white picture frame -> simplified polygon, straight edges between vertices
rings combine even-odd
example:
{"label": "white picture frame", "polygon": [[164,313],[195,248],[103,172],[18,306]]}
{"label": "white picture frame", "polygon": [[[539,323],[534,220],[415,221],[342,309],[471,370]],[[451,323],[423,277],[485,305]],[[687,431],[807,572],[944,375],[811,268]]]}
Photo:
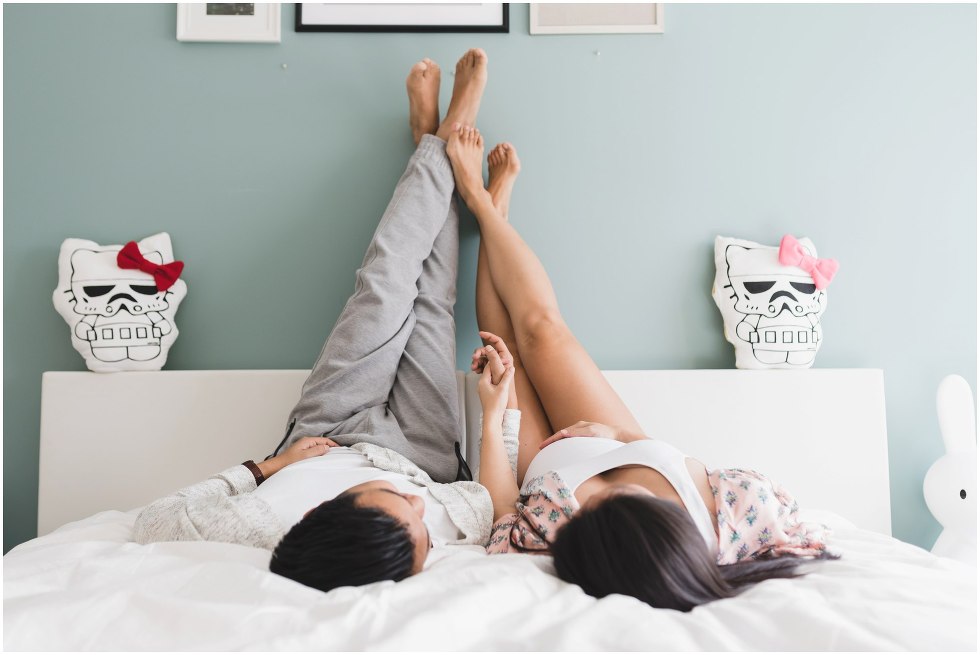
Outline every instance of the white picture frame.
{"label": "white picture frame", "polygon": [[188,42],[240,42],[281,43],[281,3],[177,3],[177,40]]}
{"label": "white picture frame", "polygon": [[326,3],[296,3],[295,28],[297,32],[469,32],[509,32],[509,3],[465,3],[453,2],[431,3],[346,3],[330,2]]}
{"label": "white picture frame", "polygon": [[530,34],[535,35],[570,34],[615,34],[638,33],[655,34],[664,32],[664,3],[530,3]]}

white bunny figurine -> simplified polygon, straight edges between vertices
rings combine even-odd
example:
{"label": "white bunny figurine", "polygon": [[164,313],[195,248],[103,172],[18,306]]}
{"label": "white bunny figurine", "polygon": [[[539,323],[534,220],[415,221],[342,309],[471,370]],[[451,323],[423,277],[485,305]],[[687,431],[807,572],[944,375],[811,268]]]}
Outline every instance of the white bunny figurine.
{"label": "white bunny figurine", "polygon": [[954,559],[977,566],[977,457],[976,422],[972,392],[967,380],[957,375],[949,375],[940,383],[937,395],[937,406],[940,428],[947,452],[927,470],[923,487],[926,503],[930,511],[944,528],[932,549],[933,554]]}

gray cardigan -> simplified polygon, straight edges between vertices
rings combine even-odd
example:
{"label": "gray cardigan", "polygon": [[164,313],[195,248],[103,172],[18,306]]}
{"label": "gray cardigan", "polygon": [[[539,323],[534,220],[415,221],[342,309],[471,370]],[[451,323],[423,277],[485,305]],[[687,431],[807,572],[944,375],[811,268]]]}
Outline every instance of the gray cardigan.
{"label": "gray cardigan", "polygon": [[[259,497],[250,493],[256,489],[255,477],[246,466],[237,465],[152,503],[144,508],[138,516],[134,526],[134,540],[141,544],[163,541],[184,541],[201,540],[233,543],[273,550],[285,533],[277,516],[269,504]],[[393,450],[366,443],[360,443],[350,447],[362,453],[379,469],[405,475],[414,482],[426,487],[435,499],[444,505],[450,518],[463,534],[463,538],[449,543],[487,545],[493,520],[492,504],[488,491],[479,483],[468,481],[448,483],[437,483],[411,461]],[[502,426],[504,441],[512,469],[516,472],[520,411],[506,410]]]}

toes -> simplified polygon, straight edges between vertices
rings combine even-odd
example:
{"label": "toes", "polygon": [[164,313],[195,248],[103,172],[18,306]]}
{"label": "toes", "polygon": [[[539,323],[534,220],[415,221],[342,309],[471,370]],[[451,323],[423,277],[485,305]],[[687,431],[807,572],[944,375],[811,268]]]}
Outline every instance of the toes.
{"label": "toes", "polygon": [[423,59],[421,63],[423,67],[422,72],[423,77],[427,78],[431,78],[439,73],[439,69],[437,65],[432,60],[428,59]]}
{"label": "toes", "polygon": [[486,52],[479,48],[474,48],[467,51],[460,59],[457,65],[458,68],[470,67],[471,68],[478,65],[487,59]]}

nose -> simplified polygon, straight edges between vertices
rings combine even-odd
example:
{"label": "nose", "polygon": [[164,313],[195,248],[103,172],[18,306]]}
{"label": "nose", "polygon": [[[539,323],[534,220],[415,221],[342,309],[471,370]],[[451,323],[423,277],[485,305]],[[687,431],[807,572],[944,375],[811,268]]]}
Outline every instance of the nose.
{"label": "nose", "polygon": [[424,517],[425,509],[425,504],[423,498],[417,495],[407,494],[406,498],[410,503],[413,509],[418,515],[420,518]]}

